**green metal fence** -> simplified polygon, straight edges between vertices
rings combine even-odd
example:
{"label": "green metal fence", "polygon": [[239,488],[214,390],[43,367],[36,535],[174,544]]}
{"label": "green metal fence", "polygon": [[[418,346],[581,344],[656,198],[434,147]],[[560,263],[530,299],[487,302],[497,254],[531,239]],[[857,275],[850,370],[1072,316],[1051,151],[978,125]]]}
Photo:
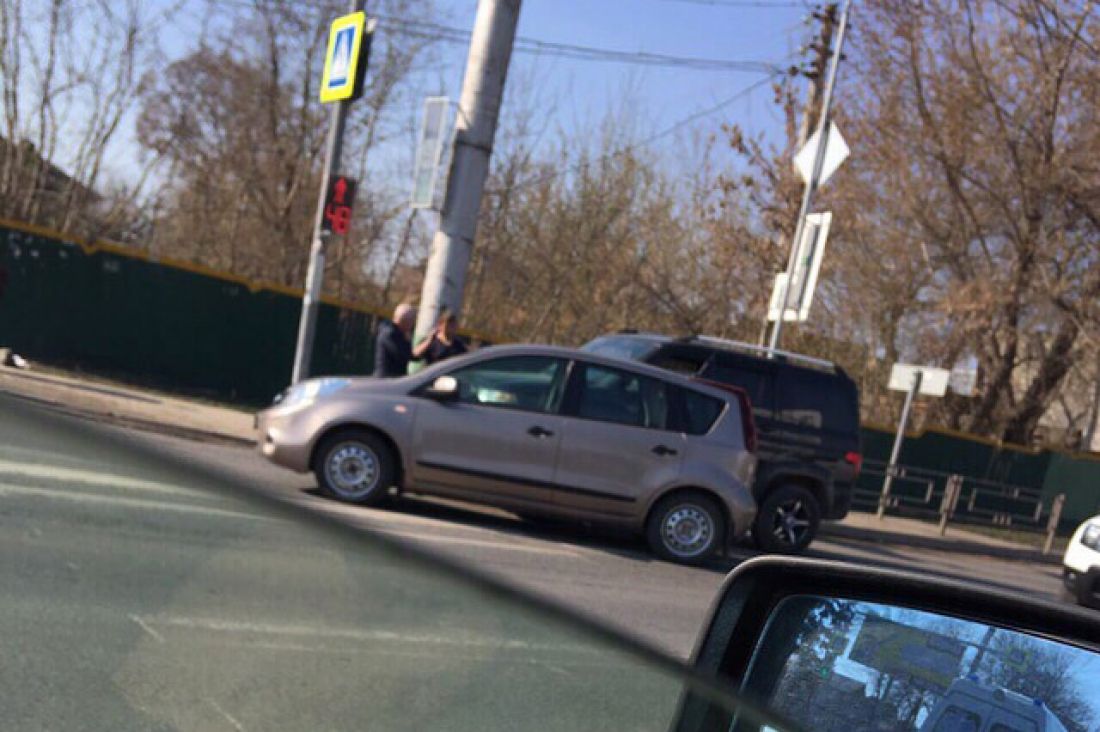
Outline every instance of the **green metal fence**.
{"label": "green metal fence", "polygon": [[[1100,514],[1100,456],[1069,454],[1047,450],[1033,450],[930,428],[922,433],[907,435],[897,464],[907,468],[938,473],[938,477],[925,481],[941,496],[949,474],[957,474],[968,478],[970,484],[999,485],[1008,489],[1023,488],[1029,493],[1038,492],[1046,514],[1056,495],[1064,493],[1066,497],[1061,522],[1063,529],[1069,529],[1092,515]],[[863,450],[867,465],[887,464],[894,437],[893,432],[865,425],[862,430]],[[883,472],[869,469],[862,474],[856,490],[864,496],[879,494],[883,479]],[[904,482],[895,486],[894,491],[923,493],[926,489],[920,480],[907,487]]]}
{"label": "green metal fence", "polygon": [[[110,246],[86,247],[77,243],[9,227],[0,227],[0,343],[30,358],[104,372],[163,387],[248,404],[264,404],[289,382],[301,300],[293,294],[255,286],[228,276],[221,277],[152,261]],[[377,316],[368,312],[325,304],[320,309],[313,361],[315,374],[369,374],[373,351],[373,332]]]}

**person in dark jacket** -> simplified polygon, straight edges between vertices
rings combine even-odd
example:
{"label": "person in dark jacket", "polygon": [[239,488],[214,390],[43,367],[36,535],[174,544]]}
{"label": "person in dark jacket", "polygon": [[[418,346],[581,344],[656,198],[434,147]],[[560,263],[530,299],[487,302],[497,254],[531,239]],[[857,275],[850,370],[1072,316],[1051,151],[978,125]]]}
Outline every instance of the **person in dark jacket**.
{"label": "person in dark jacket", "polygon": [[457,333],[457,317],[451,309],[444,308],[441,312],[435,328],[429,336],[419,343],[413,351],[414,358],[422,358],[429,364],[433,364],[450,357],[467,353],[469,349],[466,343]]}
{"label": "person in dark jacket", "polygon": [[416,308],[406,304],[401,304],[395,309],[392,321],[383,321],[378,330],[375,342],[375,365],[373,376],[380,378],[394,378],[407,375],[409,363],[414,358],[410,340],[417,316]]}

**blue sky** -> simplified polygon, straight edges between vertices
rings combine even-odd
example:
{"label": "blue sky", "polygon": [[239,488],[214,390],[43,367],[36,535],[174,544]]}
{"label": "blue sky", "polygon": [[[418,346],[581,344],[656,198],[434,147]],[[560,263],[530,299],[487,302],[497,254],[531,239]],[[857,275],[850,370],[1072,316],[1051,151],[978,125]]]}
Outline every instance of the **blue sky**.
{"label": "blue sky", "polygon": [[[525,0],[521,13],[518,35],[534,39],[622,50],[719,59],[775,62],[788,66],[811,29],[802,22],[808,11],[800,4],[774,2],[770,7],[715,5],[669,0]],[[762,77],[760,73],[655,68],[607,62],[584,61],[515,54],[508,95],[520,94],[522,84],[534,77],[540,84],[540,95],[555,102],[555,121],[565,130],[600,117],[627,90],[639,115],[637,134],[648,135],[730,97]],[[716,130],[722,122],[736,122],[753,131],[765,131],[779,122],[766,87],[685,129],[706,132]],[[477,0],[442,0],[441,6],[455,27],[472,28]],[[448,94],[458,97],[466,49],[447,45],[444,58],[449,62]],[[661,144],[675,145],[675,138]]]}
{"label": "blue sky", "polygon": [[[798,0],[523,0],[518,35],[527,38],[625,51],[740,61],[772,62],[785,67],[797,60],[799,47],[809,38],[812,28],[804,22],[809,10]],[[532,104],[547,108],[546,141],[595,127],[609,110],[628,100],[633,125],[623,132],[623,145],[644,138],[733,96],[766,76],[758,72],[673,69],[608,62],[585,61],[518,53],[513,58],[504,105]],[[703,117],[649,147],[672,160],[690,139],[718,131],[721,123],[736,122],[754,134],[780,130],[781,124],[766,84],[721,110]],[[441,93],[458,100],[468,48],[443,42],[436,47],[440,62],[417,77],[426,93]],[[162,49],[169,62],[191,49],[199,30],[206,0],[188,0],[162,36]],[[467,31],[473,27],[478,0],[435,0],[438,13],[423,19]],[[120,142],[123,149],[118,168],[129,168],[135,150],[131,131],[126,129]],[[247,4],[247,0],[213,0],[221,15]],[[411,164],[412,150],[398,152],[404,166]],[[168,0],[156,3],[164,10],[174,5]],[[367,0],[368,15],[379,4]]]}

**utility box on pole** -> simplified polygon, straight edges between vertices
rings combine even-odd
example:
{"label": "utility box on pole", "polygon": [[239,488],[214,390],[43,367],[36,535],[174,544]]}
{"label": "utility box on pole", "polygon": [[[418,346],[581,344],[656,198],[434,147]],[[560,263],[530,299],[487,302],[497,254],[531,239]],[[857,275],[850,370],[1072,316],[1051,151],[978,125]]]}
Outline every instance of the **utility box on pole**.
{"label": "utility box on pole", "polygon": [[461,308],[483,191],[487,175],[522,0],[479,0],[456,122],[452,156],[447,180],[440,227],[433,240],[422,292],[414,342],[427,335],[435,325],[441,310],[445,307],[457,313]]}

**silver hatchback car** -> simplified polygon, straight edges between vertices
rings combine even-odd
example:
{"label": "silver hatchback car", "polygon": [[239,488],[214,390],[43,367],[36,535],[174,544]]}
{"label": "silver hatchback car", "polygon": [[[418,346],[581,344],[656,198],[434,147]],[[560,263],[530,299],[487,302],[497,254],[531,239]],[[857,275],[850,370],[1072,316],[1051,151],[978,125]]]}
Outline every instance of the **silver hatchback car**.
{"label": "silver hatchback car", "polygon": [[341,500],[369,505],[384,503],[393,488],[412,493],[438,495],[499,506],[523,516],[550,516],[618,524],[644,533],[653,551],[666,559],[691,563],[706,559],[750,527],[756,508],[751,489],[756,460],[750,448],[751,415],[737,395],[654,367],[557,347],[523,345],[492,347],[434,365],[418,374],[398,379],[327,378],[305,381],[287,390],[277,404],[257,415],[258,442],[263,455],[273,462],[300,472],[313,471],[323,491]]}

